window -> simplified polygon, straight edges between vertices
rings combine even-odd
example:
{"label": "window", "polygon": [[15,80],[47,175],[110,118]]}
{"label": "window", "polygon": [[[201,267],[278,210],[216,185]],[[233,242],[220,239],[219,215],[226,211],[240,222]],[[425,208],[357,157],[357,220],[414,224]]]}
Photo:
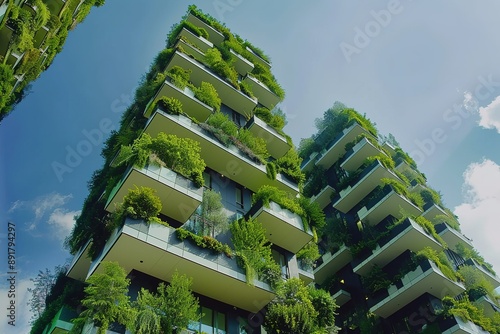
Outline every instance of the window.
{"label": "window", "polygon": [[236,188],[236,206],[241,209],[245,208],[244,207],[243,192],[243,188],[239,185],[237,185]]}
{"label": "window", "polygon": [[284,279],[288,279],[289,278],[288,265],[285,255],[278,250],[274,248],[272,248],[272,256],[275,262],[280,266],[281,270],[281,274]]}
{"label": "window", "polygon": [[189,324],[188,329],[198,332],[210,334],[226,334],[226,318],[225,314],[209,308],[207,307],[200,307],[201,317],[199,322],[193,322]]}
{"label": "window", "polygon": [[208,189],[212,189],[212,178],[209,172],[203,172],[204,183],[204,187]]}

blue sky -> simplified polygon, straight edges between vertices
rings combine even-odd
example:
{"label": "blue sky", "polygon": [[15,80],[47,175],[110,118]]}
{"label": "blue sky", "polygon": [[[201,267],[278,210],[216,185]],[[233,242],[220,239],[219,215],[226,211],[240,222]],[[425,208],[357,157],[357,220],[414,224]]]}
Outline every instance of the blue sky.
{"label": "blue sky", "polygon": [[[273,60],[273,72],[288,94],[281,105],[288,118],[286,130],[296,143],[315,132],[314,121],[337,100],[367,115],[384,135],[392,132],[406,151],[410,152],[428,178],[429,184],[442,192],[446,204],[459,215],[463,233],[472,238],[479,252],[500,271],[500,246],[496,239],[496,217],[500,215],[500,74],[499,3],[492,0],[482,2],[480,6],[470,1],[341,1],[318,0],[311,4],[302,1],[217,0],[191,2],[227,24],[231,30],[264,50]],[[63,51],[33,85],[31,94],[0,125],[0,216],[3,221],[0,236],[1,253],[6,254],[7,220],[16,223],[17,289],[18,316],[16,329],[6,325],[5,317],[0,318],[0,333],[27,333],[29,316],[25,300],[29,279],[45,268],[53,268],[71,256],[61,247],[87,194],[86,185],[93,171],[102,165],[100,154],[103,140],[112,128],[118,128],[120,114],[132,99],[134,88],[157,52],[163,48],[169,28],[183,16],[189,2],[180,4],[169,1],[108,0],[103,7],[95,8],[84,23],[71,32]],[[2,274],[0,284],[0,309],[5,310],[6,279]],[[64,172],[55,173],[54,166],[67,166]],[[0,263],[5,268],[6,255]]]}

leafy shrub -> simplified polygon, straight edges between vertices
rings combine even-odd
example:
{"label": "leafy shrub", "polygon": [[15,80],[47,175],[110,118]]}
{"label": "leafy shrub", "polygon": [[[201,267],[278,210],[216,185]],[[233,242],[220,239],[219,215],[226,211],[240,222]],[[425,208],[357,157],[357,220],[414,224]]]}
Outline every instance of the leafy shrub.
{"label": "leafy shrub", "polygon": [[453,269],[449,261],[446,256],[443,252],[438,253],[438,252],[429,247],[426,247],[421,250],[417,252],[417,257],[419,260],[424,258],[429,260],[435,263],[444,275],[451,280],[458,281],[459,277]]}
{"label": "leafy shrub", "polygon": [[217,91],[211,83],[206,82],[202,82],[200,87],[194,89],[195,97],[204,103],[213,108],[216,112],[220,111],[221,101],[217,92]]}
{"label": "leafy shrub", "polygon": [[307,244],[300,250],[296,253],[297,259],[301,261],[303,265],[304,265],[308,268],[312,268],[314,264],[314,263],[320,256],[318,246],[315,242],[311,241]]}
{"label": "leafy shrub", "polygon": [[370,272],[366,275],[362,277],[363,286],[372,293],[376,292],[383,289],[387,289],[390,286],[391,282],[388,278],[387,273],[384,272],[381,267],[375,264]]}
{"label": "leafy shrub", "polygon": [[171,97],[162,96],[158,101],[157,103],[159,107],[163,108],[167,113],[176,115],[183,114],[183,109],[182,104],[178,99]]}
{"label": "leafy shrub", "polygon": [[238,74],[232,65],[223,59],[221,52],[216,48],[211,48],[205,52],[205,59],[209,67],[220,76],[228,80],[236,89],[240,89],[238,82]]}
{"label": "leafy shrub", "polygon": [[259,160],[264,161],[269,158],[269,154],[267,150],[267,146],[266,141],[262,138],[254,136],[248,129],[242,128],[238,132],[237,139],[250,149],[255,155],[259,157]]}
{"label": "leafy shrub", "polygon": [[185,20],[178,23],[173,26],[172,26],[171,30],[167,36],[167,43],[168,47],[172,47],[175,43],[177,39],[178,34],[180,33],[183,28],[185,28],[197,36],[202,37],[206,39],[209,37],[208,33],[204,28],[200,28],[189,22]]}
{"label": "leafy shrub", "polygon": [[440,205],[441,203],[441,197],[439,194],[439,193],[432,189],[427,187],[420,192],[420,194],[422,198],[426,204],[430,203]]}
{"label": "leafy shrub", "polygon": [[177,87],[181,89],[184,89],[188,83],[190,79],[190,75],[192,71],[188,69],[185,69],[179,66],[173,66],[167,73],[167,77],[171,78],[173,84]]}
{"label": "leafy shrub", "polygon": [[217,112],[215,113],[214,113],[208,118],[207,123],[217,129],[219,129],[225,133],[228,136],[236,137],[238,133],[238,129],[235,123],[230,120],[228,116],[221,112]]}
{"label": "leafy shrub", "polygon": [[283,174],[288,177],[299,185],[299,188],[305,180],[305,176],[300,168],[302,162],[302,158],[298,154],[294,147],[293,147],[288,150],[286,154],[274,161],[277,168],[277,172]]}
{"label": "leafy shrub", "polygon": [[436,231],[434,225],[434,224],[422,216],[419,216],[414,219],[425,231],[433,236],[443,247],[447,248],[447,244],[446,243],[442,238]]}
{"label": "leafy shrub", "polygon": [[141,219],[147,222],[152,218],[157,217],[162,208],[162,204],[160,198],[155,195],[155,190],[151,188],[141,186],[140,189],[137,185],[135,189],[129,189],[128,195],[125,195],[118,214],[120,217],[128,216],[134,219]]}
{"label": "leafy shrub", "polygon": [[282,87],[278,83],[268,68],[256,62],[252,71],[252,75],[257,79],[262,82],[274,93],[282,100],[285,96],[285,93]]}
{"label": "leafy shrub", "polygon": [[267,177],[271,180],[275,180],[276,178],[277,173],[276,170],[276,165],[272,162],[268,162],[266,165],[266,169]]}

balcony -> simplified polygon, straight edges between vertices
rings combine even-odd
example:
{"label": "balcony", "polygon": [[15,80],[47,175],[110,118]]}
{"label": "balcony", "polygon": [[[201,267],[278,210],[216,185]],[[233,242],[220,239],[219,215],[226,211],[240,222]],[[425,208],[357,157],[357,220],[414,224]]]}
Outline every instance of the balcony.
{"label": "balcony", "polygon": [[162,97],[171,97],[179,100],[182,104],[184,112],[191,117],[192,117],[201,122],[205,122],[213,112],[213,108],[207,105],[196,98],[194,92],[188,87],[181,89],[176,87],[168,77],[146,108],[144,116],[148,118],[151,116],[152,110],[149,106],[157,101]]}
{"label": "balcony", "polygon": [[150,165],[142,169],[130,168],[120,182],[118,182],[109,195],[105,208],[109,212],[114,212],[123,201],[124,196],[128,194],[129,190],[133,189],[137,186],[143,186],[152,188],[156,190],[156,195],[160,198],[162,205],[162,214],[182,223],[188,220],[202,201],[203,192],[203,188],[198,188],[189,180],[167,168],[153,165]]}
{"label": "balcony", "polygon": [[253,93],[258,99],[259,103],[271,110],[280,102],[280,98],[273,92],[263,83],[256,78],[249,74],[242,80],[250,86]]}
{"label": "balcony", "polygon": [[357,213],[360,220],[369,225],[376,225],[385,218],[390,215],[398,219],[403,217],[403,215],[418,216],[422,213],[421,209],[419,208],[404,196],[399,194],[390,186],[385,186],[382,192],[363,207]]}
{"label": "balcony", "polygon": [[173,228],[157,224],[148,225],[142,221],[126,219],[123,227],[114,232],[104,247],[99,257],[93,262],[88,274],[88,277],[101,270],[99,264],[103,261],[116,261],[124,268],[127,273],[134,269],[149,275],[165,281],[170,281],[172,275],[175,271],[194,278],[192,288],[194,292],[251,312],[257,312],[275,297],[268,284],[256,280],[253,287],[247,283],[245,271],[238,266],[234,257],[230,258],[222,254],[215,254],[210,250],[203,249],[188,240],[180,241],[176,236]]}
{"label": "balcony", "polygon": [[441,319],[439,322],[439,326],[442,334],[490,334],[486,331],[481,327],[477,325],[470,321],[463,319],[458,316],[452,316],[452,317]]}
{"label": "balcony", "polygon": [[88,253],[91,243],[90,239],[75,255],[67,271],[66,275],[71,278],[81,281],[85,281],[92,262]]}
{"label": "balcony", "polygon": [[351,294],[348,292],[342,289],[339,289],[338,291],[333,294],[332,293],[332,298],[335,300],[336,304],[340,307],[351,300]]}
{"label": "balcony", "polygon": [[280,134],[273,128],[260,119],[256,116],[253,116],[247,123],[245,127],[253,134],[257,137],[262,138],[266,141],[266,146],[269,153],[273,158],[278,159],[285,155],[289,150],[291,146],[287,141],[285,137]]}
{"label": "balcony", "polygon": [[331,203],[331,197],[335,194],[335,190],[330,186],[328,184],[326,187],[322,189],[319,193],[311,198],[311,202],[316,202],[320,207],[323,210],[327,205]]}
{"label": "balcony", "polygon": [[353,141],[358,135],[365,134],[369,136],[373,136],[369,132],[357,123],[355,123],[349,127],[345,129],[335,138],[332,141],[328,148],[322,152],[320,157],[316,160],[316,165],[323,167],[324,169],[328,169],[341,157],[346,153],[345,146],[348,143]]}
{"label": "balcony", "polygon": [[271,68],[271,64],[256,53],[250,48],[247,45],[246,50],[248,51],[252,58],[251,61],[255,64],[259,64],[267,68]]}
{"label": "balcony", "polygon": [[387,141],[383,143],[382,146],[386,151],[388,151],[391,156],[394,156],[396,154],[396,150],[394,146],[388,142]]}
{"label": "balcony", "polygon": [[311,231],[305,229],[301,217],[294,213],[286,209],[281,208],[279,204],[271,201],[268,207],[264,206],[261,201],[254,204],[247,214],[250,217],[255,219],[262,224],[266,231],[267,238],[271,243],[283,248],[295,254],[307,244],[311,240],[313,236]]}
{"label": "balcony", "polygon": [[208,40],[203,37],[199,36],[196,35],[184,27],[177,36],[187,40],[190,44],[194,45],[197,49],[203,53],[204,53],[208,50],[214,47],[214,44]]}
{"label": "balcony", "polygon": [[64,7],[64,6],[66,2],[65,0],[50,0],[48,1],[44,1],[44,2],[51,13],[52,15],[59,16],[59,15]]}
{"label": "balcony", "polygon": [[334,274],[339,270],[352,261],[352,255],[348,247],[342,245],[339,250],[338,250],[333,254],[330,252],[325,253],[319,260],[317,266],[314,271],[315,279],[318,284],[322,284],[328,277]]}
{"label": "balcony", "polygon": [[305,285],[312,283],[315,279],[312,267],[307,265],[303,264],[301,260],[299,260],[301,259],[297,260],[299,278],[303,281]]}
{"label": "balcony", "polygon": [[465,265],[473,266],[479,270],[482,274],[485,279],[494,287],[492,288],[496,288],[500,286],[500,278],[496,276],[496,274],[490,270],[490,269],[485,266],[480,264],[479,262],[472,258],[465,261],[464,264]]}
{"label": "balcony", "polygon": [[443,246],[424,230],[421,226],[411,219],[406,219],[397,226],[393,228],[388,236],[379,241],[378,247],[372,251],[372,253],[365,257],[358,260],[358,263],[353,263],[354,268],[353,272],[362,276],[368,274],[373,266],[376,265],[383,267],[405,251],[409,250],[416,252],[425,247],[430,247],[437,251],[443,250]]}
{"label": "balcony", "polygon": [[[81,334],[97,334],[99,331],[100,327],[96,326],[95,326],[93,322],[87,322],[84,326],[82,330]],[[116,323],[112,323],[108,328],[106,331],[106,334],[121,334],[125,333],[125,327],[117,324]]]}
{"label": "balcony", "polygon": [[72,319],[77,318],[78,314],[74,311],[66,307],[62,307],[57,313],[52,320],[46,327],[42,333],[43,334],[60,334],[67,333],[71,330],[73,326]]}
{"label": "balcony", "polygon": [[241,76],[245,76],[254,69],[254,64],[233,50],[231,48],[230,51],[234,58],[234,66],[236,70]]}
{"label": "balcony", "polygon": [[191,58],[182,52],[176,51],[167,66],[166,71],[170,70],[173,66],[178,66],[191,71],[190,80],[195,86],[200,86],[202,81],[211,83],[217,91],[224,104],[244,116],[250,115],[257,104],[257,101],[249,97],[234,87],[226,79],[221,77],[215,73],[208,67],[196,60]]}
{"label": "balcony", "polygon": [[424,207],[424,211],[422,214],[423,217],[432,222],[437,217],[435,216],[442,215],[449,216],[447,212],[437,204],[429,204],[431,205],[427,205]]}
{"label": "balcony", "polygon": [[465,291],[465,287],[461,284],[447,278],[432,261],[427,260],[423,260],[415,270],[410,272],[395,284],[368,300],[370,307],[370,311],[383,318],[388,317],[421,295],[427,292],[437,298],[441,299],[445,296],[455,296]]}
{"label": "balcony", "polygon": [[314,168],[316,159],[317,156],[318,158],[319,153],[317,152],[312,152],[308,159],[303,161],[301,165],[301,171],[305,173],[310,171]]}
{"label": "balcony", "polygon": [[177,50],[180,47],[185,54],[199,62],[204,63],[205,61],[205,53],[203,52],[195,46],[189,43],[182,39],[178,39],[174,46]]}
{"label": "balcony", "polygon": [[223,34],[208,24],[204,22],[191,13],[189,13],[186,19],[189,22],[200,28],[202,28],[206,30],[209,36],[208,35],[208,40],[214,44],[218,46],[225,40],[225,38]]}
{"label": "balcony", "polygon": [[262,184],[269,184],[287,192],[295,196],[299,192],[297,185],[287,180],[278,174],[275,180],[270,180],[267,175],[265,166],[255,162],[249,158],[234,146],[226,147],[219,142],[215,137],[194,123],[188,118],[181,115],[170,115],[158,109],[157,109],[150,118],[146,126],[144,131],[154,137],[160,132],[164,131],[182,138],[190,138],[198,142],[201,147],[201,155],[208,167],[220,173],[223,177],[227,177],[231,179],[254,192],[258,191]]}
{"label": "balcony", "polygon": [[360,167],[364,162],[367,157],[374,156],[382,154],[383,153],[366,138],[364,138],[355,145],[352,149],[348,151],[344,157],[340,167],[349,172],[353,172],[360,168]]}
{"label": "balcony", "polygon": [[471,250],[473,249],[472,240],[468,238],[460,232],[452,228],[447,224],[443,222],[436,225],[435,226],[436,231],[442,238],[446,243],[451,250],[455,250],[457,245],[457,244],[461,243]]}
{"label": "balcony", "polygon": [[354,180],[350,183],[355,185],[350,185],[339,192],[337,199],[332,200],[334,201],[333,207],[342,212],[347,213],[367,195],[377,187],[382,184],[381,178],[388,178],[396,180],[400,180],[394,173],[387,169],[376,159],[371,165],[367,166],[363,172]]}

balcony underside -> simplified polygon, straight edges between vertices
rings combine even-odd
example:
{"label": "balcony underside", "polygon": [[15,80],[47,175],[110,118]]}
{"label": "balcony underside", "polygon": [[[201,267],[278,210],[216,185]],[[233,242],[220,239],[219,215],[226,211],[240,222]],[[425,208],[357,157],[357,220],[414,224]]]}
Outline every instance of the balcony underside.
{"label": "balcony underside", "polygon": [[340,197],[333,205],[334,208],[344,213],[347,213],[367,195],[378,186],[382,184],[381,178],[387,178],[395,180],[399,180],[397,176],[388,170],[379,163],[377,166],[366,175],[352,187],[349,187],[339,192]]}
{"label": "balcony underside", "polygon": [[313,273],[299,268],[299,278],[303,281],[305,285],[309,285],[311,283],[315,280],[314,274]]}
{"label": "balcony underside", "polygon": [[349,263],[352,259],[352,255],[349,249],[344,244],[338,251],[333,254],[329,252],[322,256],[323,263],[316,268],[314,272],[316,283],[321,284],[329,277],[335,274],[339,270]]}
{"label": "balcony underside", "polygon": [[105,209],[109,212],[114,212],[119,205],[123,202],[124,196],[128,194],[129,190],[142,186],[152,188],[156,190],[156,195],[160,198],[162,205],[161,213],[182,223],[187,221],[200,204],[202,200],[203,188],[197,188],[192,185],[192,182],[165,168],[151,165],[141,170],[133,168],[129,172],[118,186],[109,196]]}
{"label": "balcony underside", "polygon": [[442,334],[490,334],[486,331],[479,326],[470,321],[461,319],[459,316],[453,316],[452,320],[452,326],[442,331]]}
{"label": "balcony underside", "polygon": [[210,69],[201,63],[178,51],[176,51],[166,68],[167,71],[175,66],[179,66],[184,69],[191,70],[190,80],[195,86],[199,87],[202,82],[208,82],[212,84],[217,91],[223,103],[235,111],[246,117],[250,115],[257,104],[257,100],[254,100],[235,88],[227,81],[211,71]]}
{"label": "balcony underside", "polygon": [[267,237],[270,242],[295,254],[307,244],[313,237],[311,232],[305,232],[302,220],[298,215],[280,207],[279,205],[273,202],[270,202],[270,207],[261,206],[251,217],[254,218],[265,228]]}
{"label": "balcony underside", "polygon": [[248,130],[257,137],[265,139],[267,149],[269,153],[273,158],[278,159],[282,157],[290,150],[291,146],[287,141],[285,137],[278,133],[273,128],[268,125],[262,120],[255,116],[254,115],[247,125]]}
{"label": "balcony underside", "polygon": [[338,306],[340,307],[351,300],[351,294],[348,292],[344,290],[341,289],[331,296],[335,301]]}
{"label": "balcony underside", "polygon": [[219,173],[224,177],[227,177],[254,192],[258,191],[262,184],[269,184],[294,195],[298,194],[298,186],[285,180],[278,174],[275,180],[270,180],[267,175],[265,166],[255,163],[245,156],[235,147],[228,148],[224,146],[215,139],[202,132],[200,128],[185,117],[169,115],[159,110],[157,110],[150,119],[144,131],[154,137],[160,132],[164,132],[175,135],[182,138],[190,138],[198,142],[201,148],[201,155],[207,166]]}
{"label": "balcony underside", "polygon": [[439,243],[431,236],[425,233],[425,231],[416,223],[409,219],[410,225],[404,230],[381,247],[374,250],[372,255],[355,267],[354,267],[353,271],[359,275],[363,276],[369,273],[374,265],[378,265],[379,267],[383,267],[389,263],[405,251],[410,250],[416,253],[418,251],[426,247],[429,247],[437,251],[443,250],[443,246]]}
{"label": "balcony underside", "polygon": [[390,295],[369,309],[371,312],[385,319],[402,308],[421,295],[427,292],[437,298],[441,299],[445,296],[455,296],[465,291],[463,286],[446,278],[436,267],[432,266],[424,272],[420,267],[403,278],[404,286],[398,289],[394,286],[388,289]]}
{"label": "balcony underside", "polygon": [[200,51],[204,53],[208,50],[214,47],[212,43],[204,38],[202,37],[197,36],[190,31],[185,28],[183,28],[178,35],[179,37],[183,37],[184,38],[192,44],[196,46]]}
{"label": "balcony underside", "polygon": [[423,213],[422,214],[423,217],[432,222],[433,222],[437,215],[449,215],[443,209],[438,206],[434,204],[431,206]]}
{"label": "balcony underside", "polygon": [[79,281],[85,281],[92,262],[88,252],[91,244],[90,239],[80,250],[74,257],[70,265],[66,274],[69,277]]}
{"label": "balcony underside", "polygon": [[312,202],[316,202],[320,207],[322,209],[324,209],[327,205],[331,203],[331,197],[335,192],[335,191],[331,186],[327,185],[326,187],[322,189],[320,193],[319,193],[315,196],[311,198]]}
{"label": "balcony underside", "polygon": [[353,141],[358,136],[364,133],[371,136],[371,134],[357,123],[354,123],[353,125],[343,131],[344,134],[329,147],[319,158],[316,163],[316,165],[323,167],[325,170],[330,168],[340,157],[344,155],[346,151],[344,146],[348,143]]}
{"label": "balcony underside", "polygon": [[[456,250],[456,246],[460,243],[462,244],[471,250],[473,249],[472,240],[471,240],[464,236],[461,232],[457,231],[450,227],[451,226],[446,225],[445,227],[439,234],[446,243],[450,249],[455,251]],[[444,224],[446,223],[441,223]]]}
{"label": "balcony underside", "polygon": [[273,92],[263,83],[256,78],[248,74],[242,81],[250,86],[253,93],[258,99],[259,103],[271,110],[280,102],[280,98]]}
{"label": "balcony underside", "polygon": [[349,172],[353,172],[357,170],[363,164],[367,157],[374,156],[382,154],[381,151],[365,138],[364,138],[352,149],[356,150],[339,166],[345,170]]}
{"label": "balcony underside", "polygon": [[[182,105],[183,112],[201,122],[205,122],[208,118],[213,112],[213,108],[207,105],[196,98],[194,94],[190,88],[186,87],[182,90],[174,85],[167,79],[162,86],[153,99],[153,103],[163,97],[171,97],[176,99],[180,101]],[[151,116],[151,110],[146,109],[144,116],[148,118]]]}
{"label": "balcony underside", "polygon": [[394,191],[392,191],[371,208],[367,210],[365,206],[360,210],[358,212],[359,219],[365,223],[373,226],[376,225],[385,218],[390,215],[396,218],[401,218],[405,215],[414,216],[419,216],[422,212],[420,209],[403,196],[398,194]]}
{"label": "balcony underside", "polygon": [[257,281],[254,286],[247,284],[245,275],[243,270],[237,267],[235,259],[230,259],[223,255],[217,255],[208,250],[202,249],[188,241],[179,241],[172,228],[154,224],[147,227],[142,223],[136,224],[127,222],[121,231],[108,244],[99,258],[89,272],[89,276],[102,270],[98,264],[104,261],[116,261],[124,268],[127,273],[135,269],[149,275],[165,281],[170,281],[172,276],[175,271],[193,278],[192,290],[197,293],[251,312],[257,312],[265,305],[275,297],[267,284]]}

